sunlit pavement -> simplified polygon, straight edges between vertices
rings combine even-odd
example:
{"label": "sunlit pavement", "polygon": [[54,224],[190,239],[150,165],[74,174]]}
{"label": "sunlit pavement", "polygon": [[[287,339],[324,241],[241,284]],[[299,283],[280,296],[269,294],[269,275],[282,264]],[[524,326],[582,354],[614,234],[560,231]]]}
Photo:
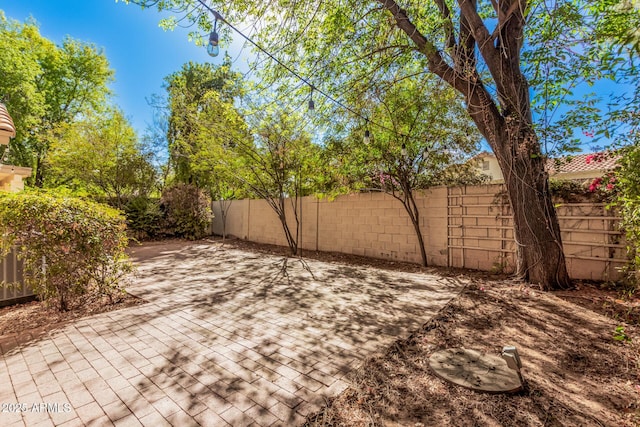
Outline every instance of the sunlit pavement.
{"label": "sunlit pavement", "polygon": [[309,273],[298,260],[288,260],[288,277],[282,275],[282,257],[254,253],[224,246],[219,242],[173,242],[154,242],[131,250],[138,270],[129,292],[146,300],[146,304],[83,319],[12,350],[0,357],[0,426],[89,425],[195,426],[294,425],[302,423],[306,415],[319,409],[327,397],[338,394],[348,386],[348,373],[366,358],[424,323],[465,286],[457,280],[424,273],[415,274],[342,264],[308,260]]}

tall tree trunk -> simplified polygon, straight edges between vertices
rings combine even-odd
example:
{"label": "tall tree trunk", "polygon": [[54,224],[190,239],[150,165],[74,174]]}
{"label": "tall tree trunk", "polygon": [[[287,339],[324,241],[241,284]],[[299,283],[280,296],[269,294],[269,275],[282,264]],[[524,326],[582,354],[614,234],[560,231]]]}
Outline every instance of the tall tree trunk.
{"label": "tall tree trunk", "polygon": [[278,216],[284,231],[287,242],[293,256],[297,255],[298,249],[298,244],[297,240],[293,235],[287,221],[286,212],[285,198],[281,195],[276,205],[277,207],[276,212]]}
{"label": "tall tree trunk", "polygon": [[233,201],[227,201],[223,199],[222,198],[219,202],[221,214],[222,228],[222,236],[224,241],[226,238],[226,224],[228,211],[232,202]]}
{"label": "tall tree trunk", "polygon": [[43,187],[44,179],[44,166],[43,155],[40,153],[37,154],[36,163],[36,170],[34,183],[36,187],[41,188]]}
{"label": "tall tree trunk", "polygon": [[[505,180],[507,191],[513,212],[517,257],[517,274],[529,282],[539,284],[546,290],[570,287],[570,281],[566,267],[557,215],[552,200],[549,188],[547,172],[544,167],[544,157],[534,155],[534,159],[529,152],[518,153],[516,149],[510,156],[503,153],[499,146],[495,148]],[[516,140],[504,145],[516,147],[521,147],[528,144],[516,137]],[[536,138],[532,131],[524,139]]]}

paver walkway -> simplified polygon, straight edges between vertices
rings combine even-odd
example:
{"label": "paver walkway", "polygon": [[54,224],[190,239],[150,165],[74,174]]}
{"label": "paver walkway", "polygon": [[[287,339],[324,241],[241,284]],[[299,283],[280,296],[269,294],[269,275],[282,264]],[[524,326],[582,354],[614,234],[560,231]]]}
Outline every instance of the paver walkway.
{"label": "paver walkway", "polygon": [[219,242],[145,244],[132,252],[139,272],[129,291],[149,301],[147,304],[85,318],[40,339],[9,351],[0,358],[0,426],[80,425],[187,426],[297,425],[324,403],[324,396],[336,395],[347,386],[345,375],[365,358],[426,321],[464,286],[454,279],[427,274],[411,274],[343,264],[307,261],[313,276],[297,261],[289,261],[289,278],[279,276],[282,258],[222,246]]}

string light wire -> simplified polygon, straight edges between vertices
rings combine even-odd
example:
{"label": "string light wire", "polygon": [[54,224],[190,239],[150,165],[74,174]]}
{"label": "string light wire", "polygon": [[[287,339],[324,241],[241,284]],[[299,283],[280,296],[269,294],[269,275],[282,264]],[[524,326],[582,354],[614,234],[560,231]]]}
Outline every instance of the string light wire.
{"label": "string light wire", "polygon": [[239,35],[278,64],[295,77],[306,84],[313,90],[319,93],[332,102],[357,117],[368,123],[385,130],[391,132],[404,139],[409,136],[400,133],[384,125],[371,120],[361,114],[360,113],[311,83],[311,82],[289,66],[280,60],[228,21],[218,12],[209,6],[202,0],[196,0],[218,20],[222,22]]}

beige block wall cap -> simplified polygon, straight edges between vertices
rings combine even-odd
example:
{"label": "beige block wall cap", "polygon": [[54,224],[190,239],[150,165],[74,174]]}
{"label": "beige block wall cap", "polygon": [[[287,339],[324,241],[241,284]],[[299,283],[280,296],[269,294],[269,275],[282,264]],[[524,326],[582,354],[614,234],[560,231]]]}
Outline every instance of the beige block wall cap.
{"label": "beige block wall cap", "polygon": [[5,175],[17,175],[21,176],[25,178],[31,176],[32,172],[32,168],[26,167],[15,166],[11,165],[3,164],[0,167],[0,174]]}

